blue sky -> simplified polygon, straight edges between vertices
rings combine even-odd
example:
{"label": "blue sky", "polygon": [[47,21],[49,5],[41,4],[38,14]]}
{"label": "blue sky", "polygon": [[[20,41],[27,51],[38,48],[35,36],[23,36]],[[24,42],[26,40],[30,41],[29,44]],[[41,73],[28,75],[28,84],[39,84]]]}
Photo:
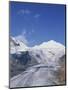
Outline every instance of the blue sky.
{"label": "blue sky", "polygon": [[42,44],[40,43],[45,42],[50,40],[54,40],[63,44],[65,44],[65,6],[63,5],[56,5],[48,4],[50,5],[46,4],[35,4],[31,3],[15,2],[10,2],[10,35],[16,37],[20,38],[21,39],[30,46],[33,46],[37,44]]}

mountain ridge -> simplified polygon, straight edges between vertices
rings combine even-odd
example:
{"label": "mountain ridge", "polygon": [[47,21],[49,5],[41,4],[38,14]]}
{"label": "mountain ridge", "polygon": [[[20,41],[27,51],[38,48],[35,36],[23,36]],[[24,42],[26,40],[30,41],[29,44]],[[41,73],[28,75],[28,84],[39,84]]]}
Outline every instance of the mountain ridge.
{"label": "mountain ridge", "polygon": [[[60,51],[57,52],[64,50],[65,50],[65,46],[60,43],[57,42],[53,40],[47,41],[49,42],[44,42],[39,45],[36,45],[32,47],[29,47],[22,42],[23,41],[17,40],[13,37],[11,37],[10,42],[10,53],[12,53],[18,51],[20,51],[18,52],[23,51],[21,52],[30,50],[38,49],[36,50],[40,49],[44,49],[49,50],[56,51],[56,49]],[[15,43],[14,46],[11,44]],[[14,51],[13,52],[13,50],[14,50]],[[15,50],[16,50],[17,51],[15,51]]]}

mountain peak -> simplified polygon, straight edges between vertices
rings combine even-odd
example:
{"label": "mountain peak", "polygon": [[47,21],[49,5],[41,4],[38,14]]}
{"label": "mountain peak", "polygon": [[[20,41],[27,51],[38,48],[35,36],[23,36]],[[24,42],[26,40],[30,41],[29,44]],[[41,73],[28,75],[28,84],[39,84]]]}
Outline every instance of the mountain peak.
{"label": "mountain peak", "polygon": [[[34,50],[38,50],[39,49],[49,53],[54,53],[52,54],[58,55],[58,53],[60,57],[61,56],[65,53],[65,46],[60,43],[53,40],[51,40],[47,42],[43,42],[42,44],[34,46],[33,48]],[[48,55],[49,55],[49,54],[48,53]]]}
{"label": "mountain peak", "polygon": [[39,45],[36,45],[32,48],[65,48],[65,46],[60,43],[53,40],[49,40],[51,41],[43,42],[43,43]]}
{"label": "mountain peak", "polygon": [[48,43],[58,43],[54,40],[49,40]]}
{"label": "mountain peak", "polygon": [[49,47],[53,48],[56,47],[54,48],[60,47],[64,48],[64,44],[63,46],[62,44],[57,42],[53,40],[51,40],[47,42],[42,42],[44,43],[40,44],[40,47],[47,48],[51,48]]}
{"label": "mountain peak", "polygon": [[28,47],[21,41],[16,39],[17,38],[11,37],[10,38],[10,53],[16,53],[20,51],[27,51]]}

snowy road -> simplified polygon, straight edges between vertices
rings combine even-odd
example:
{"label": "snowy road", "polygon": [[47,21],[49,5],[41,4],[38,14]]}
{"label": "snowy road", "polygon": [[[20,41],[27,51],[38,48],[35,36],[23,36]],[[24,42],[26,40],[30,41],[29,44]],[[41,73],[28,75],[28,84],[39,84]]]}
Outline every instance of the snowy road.
{"label": "snowy road", "polygon": [[42,64],[38,65],[36,65],[28,68],[27,70],[22,73],[18,75],[13,77],[13,78],[10,79],[10,88],[19,87],[24,87],[35,86],[39,86],[52,85],[58,85],[59,83],[56,77],[57,76],[53,74],[56,74],[54,73],[56,69],[52,66],[46,66]]}

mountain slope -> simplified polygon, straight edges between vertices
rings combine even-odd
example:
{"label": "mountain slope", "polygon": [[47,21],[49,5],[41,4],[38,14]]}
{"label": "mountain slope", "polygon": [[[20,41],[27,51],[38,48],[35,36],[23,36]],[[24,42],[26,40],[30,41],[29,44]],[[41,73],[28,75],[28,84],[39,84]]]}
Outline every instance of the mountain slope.
{"label": "mountain slope", "polygon": [[10,38],[10,52],[11,54],[16,53],[18,53],[22,51],[27,51],[28,47],[21,41],[16,39],[17,38],[11,37]]}
{"label": "mountain slope", "polygon": [[61,44],[53,40],[51,40],[47,42],[45,42],[39,45],[37,45],[33,47],[27,47],[24,43],[19,40],[17,40],[14,38],[13,37],[10,41],[11,44],[10,45],[11,48],[10,49],[10,76],[11,76],[10,83],[10,87],[19,87],[34,86],[50,85],[66,84],[65,83],[65,46],[64,46]]}

